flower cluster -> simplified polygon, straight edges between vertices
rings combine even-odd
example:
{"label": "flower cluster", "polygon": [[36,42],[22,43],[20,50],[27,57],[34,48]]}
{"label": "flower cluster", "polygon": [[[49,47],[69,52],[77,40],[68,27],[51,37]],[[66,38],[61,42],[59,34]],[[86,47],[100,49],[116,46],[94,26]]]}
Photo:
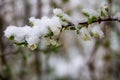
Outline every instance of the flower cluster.
{"label": "flower cluster", "polygon": [[100,38],[104,37],[104,34],[100,27],[102,27],[100,25],[96,25],[92,26],[90,25],[88,28],[84,27],[79,30],[80,38],[85,41],[92,40],[90,39],[96,38]]}
{"label": "flower cluster", "polygon": [[[81,39],[86,41],[95,38],[100,38],[104,37],[104,34],[99,25],[92,25],[92,23],[96,21],[102,16],[102,17],[104,16],[105,17],[104,11],[100,12],[100,14],[97,12],[91,9],[83,9],[82,11],[84,15],[88,18],[87,22],[83,22],[83,25],[82,22],[79,22],[63,12],[61,9],[55,9],[53,10],[54,16],[50,18],[45,16],[40,19],[37,19],[33,17],[29,18],[29,20],[30,26],[27,25],[23,27],[9,26],[7,28],[4,32],[6,37],[12,40],[14,40],[14,43],[17,45],[23,45],[28,47],[32,50],[36,49],[40,45],[42,38],[44,41],[45,45],[53,45],[57,46],[61,44],[57,41],[59,41],[59,37],[62,30],[75,30],[77,34],[81,37]],[[106,6],[105,9],[107,9]]]}

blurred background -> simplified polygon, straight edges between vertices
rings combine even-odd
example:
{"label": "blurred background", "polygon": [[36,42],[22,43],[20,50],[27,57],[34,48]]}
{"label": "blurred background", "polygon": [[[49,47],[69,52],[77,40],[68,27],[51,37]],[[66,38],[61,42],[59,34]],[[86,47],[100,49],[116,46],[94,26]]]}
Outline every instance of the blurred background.
{"label": "blurred background", "polygon": [[108,3],[110,6],[111,15],[114,15],[115,13],[120,11],[120,0],[0,0],[0,80],[120,80],[120,23],[114,22],[105,22],[100,24],[103,28],[104,34],[105,32],[105,37],[102,39],[94,39],[90,41],[85,42],[81,41],[75,33],[74,31],[66,31],[62,32],[61,37],[61,42],[64,45],[57,50],[55,48],[54,51],[48,50],[45,52],[41,50],[37,50],[33,51],[25,47],[20,47],[13,45],[13,42],[9,40],[4,37],[4,30],[5,30],[7,26],[11,25],[20,26],[20,27],[30,23],[29,22],[28,19],[31,17],[41,18],[43,16],[47,16],[51,17],[53,15],[52,10],[55,8],[60,8],[71,16],[78,20],[81,20],[83,16],[82,17],[81,10],[84,8],[91,8],[97,10],[99,10],[104,3]]}

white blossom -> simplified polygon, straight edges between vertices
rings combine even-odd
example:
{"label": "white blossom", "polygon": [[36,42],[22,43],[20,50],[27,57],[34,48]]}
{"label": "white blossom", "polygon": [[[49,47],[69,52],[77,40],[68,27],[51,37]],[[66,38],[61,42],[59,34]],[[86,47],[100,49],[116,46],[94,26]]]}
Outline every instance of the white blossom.
{"label": "white blossom", "polygon": [[79,32],[80,32],[80,36],[82,40],[86,41],[91,40],[91,36],[89,32],[91,32],[87,29],[89,28],[84,27],[82,28],[81,28]]}
{"label": "white blossom", "polygon": [[69,21],[70,22],[74,22],[72,18],[68,15],[64,13],[61,9],[57,9],[57,8],[53,10],[54,15],[59,17],[60,15],[61,17],[62,23],[63,25],[67,25]]}
{"label": "white blossom", "polygon": [[50,44],[54,45],[58,45],[58,44],[57,40],[52,39],[48,38],[46,38],[46,45],[50,45]]}
{"label": "white blossom", "polygon": [[96,25],[92,27],[91,30],[92,33],[94,37],[99,38],[100,38],[104,37],[104,33],[103,32],[100,28],[100,26]]}
{"label": "white blossom", "polygon": [[105,14],[103,15],[108,16],[109,12],[109,6],[107,1],[103,1],[101,4],[101,11]]}
{"label": "white blossom", "polygon": [[59,18],[55,16],[56,17],[52,17],[48,24],[49,24],[49,27],[54,34],[55,35],[59,35],[60,31],[61,27],[62,29],[62,24]]}
{"label": "white blossom", "polygon": [[28,45],[28,48],[32,49],[30,50],[34,50],[38,47],[37,46],[36,44],[31,44],[33,45]]}

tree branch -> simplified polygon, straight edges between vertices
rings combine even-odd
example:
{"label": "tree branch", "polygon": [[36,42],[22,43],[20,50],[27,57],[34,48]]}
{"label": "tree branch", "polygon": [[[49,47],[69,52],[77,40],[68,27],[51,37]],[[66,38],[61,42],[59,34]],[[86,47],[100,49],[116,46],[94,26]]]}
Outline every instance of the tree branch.
{"label": "tree branch", "polygon": [[[91,24],[95,23],[99,22],[98,23],[110,21],[115,21],[119,22],[120,20],[116,18],[113,18],[109,17],[107,18],[103,18],[105,19],[99,18],[97,19],[92,21]],[[79,25],[89,25],[88,21],[84,21],[86,22],[81,22],[77,24]],[[70,23],[66,26],[61,26],[64,28],[65,27],[74,26],[74,24]]]}
{"label": "tree branch", "polygon": [[[92,21],[91,24],[95,23],[99,23],[100,24],[102,22],[113,21],[111,22],[115,21],[119,22],[120,20],[116,18],[110,18],[112,17],[104,18],[104,19],[99,17],[98,19]],[[78,25],[82,25],[86,27],[88,27],[89,24],[88,21],[84,21],[86,22],[82,22],[78,23]],[[62,32],[62,29],[65,28],[72,26],[74,26],[74,23],[73,25],[70,21],[69,24],[65,26],[62,26],[62,28],[60,32]],[[0,53],[0,57],[9,55],[13,55],[11,54],[3,54],[5,55],[1,54]],[[39,51],[43,51],[43,52],[47,50],[41,50]],[[14,52],[13,54],[15,54]]]}

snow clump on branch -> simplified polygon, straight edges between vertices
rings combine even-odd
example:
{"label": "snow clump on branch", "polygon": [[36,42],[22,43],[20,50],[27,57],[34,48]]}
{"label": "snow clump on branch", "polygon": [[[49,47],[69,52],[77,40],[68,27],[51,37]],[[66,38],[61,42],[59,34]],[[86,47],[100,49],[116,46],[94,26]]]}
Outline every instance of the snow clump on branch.
{"label": "snow clump on branch", "polygon": [[[81,29],[79,24],[77,20],[75,20],[71,17],[65,13],[60,9],[55,9],[53,10],[54,16],[50,18],[45,16],[40,19],[38,19],[34,17],[29,18],[29,20],[30,26],[27,25],[23,27],[12,26],[8,26],[6,30],[4,32],[6,37],[12,40],[14,40],[14,41],[16,45],[20,45],[27,46],[32,50],[36,49],[40,44],[41,39],[44,38],[45,40],[45,44],[48,45],[57,45],[59,44],[58,40],[60,36],[61,31],[64,30],[74,30],[79,33],[81,33],[77,35],[80,35],[82,40],[90,40],[92,37],[89,30],[83,26],[82,27]],[[99,27],[93,27],[93,29],[91,30],[95,37],[97,36],[97,38],[101,38],[103,37],[103,33]],[[94,10],[90,9],[91,10],[85,9],[83,11],[91,16],[99,17],[100,15],[95,12]],[[67,29],[62,29],[65,28]]]}

